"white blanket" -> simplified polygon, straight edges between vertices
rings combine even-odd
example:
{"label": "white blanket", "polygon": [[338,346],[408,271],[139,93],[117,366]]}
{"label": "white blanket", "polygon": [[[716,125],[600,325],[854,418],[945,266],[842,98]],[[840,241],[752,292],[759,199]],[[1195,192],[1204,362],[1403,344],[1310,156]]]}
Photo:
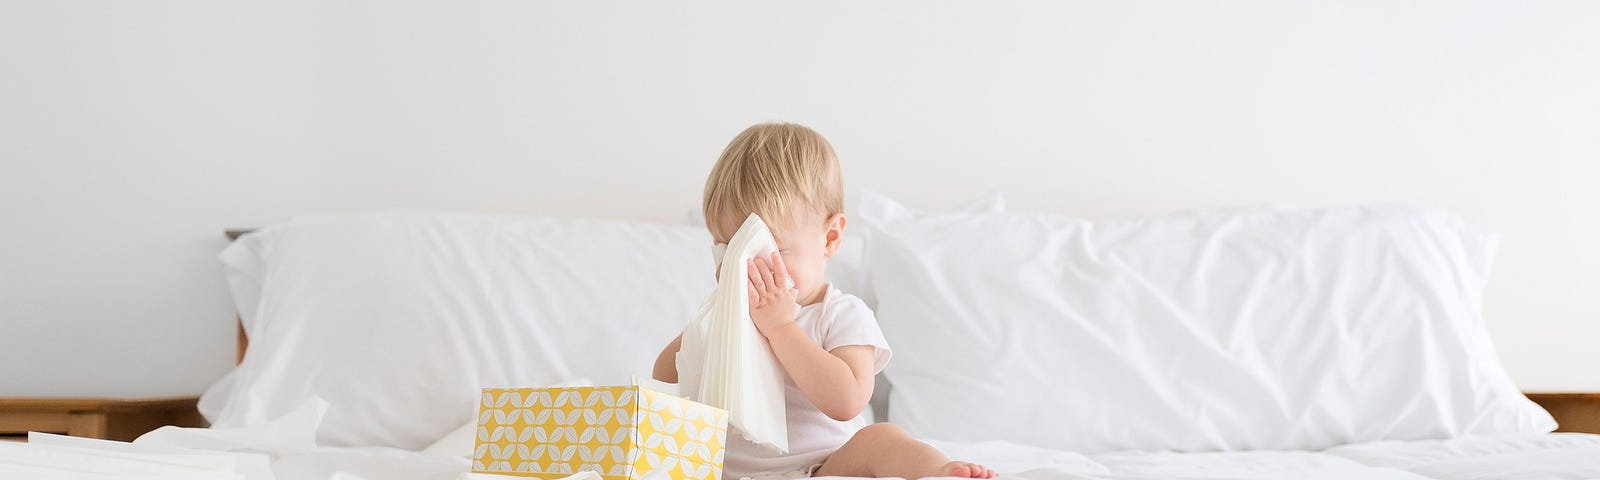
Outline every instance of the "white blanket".
{"label": "white blanket", "polygon": [[[1001,442],[930,442],[953,457],[985,463],[1008,479],[1031,480],[1281,479],[1286,478],[1328,479],[1459,480],[1490,478],[1513,480],[1600,479],[1600,435],[1558,434],[1471,436],[1448,440],[1366,443],[1342,446],[1319,452],[1299,451],[1224,452],[1220,453],[1120,452],[1089,455]],[[449,455],[409,451],[385,447],[317,447],[309,453],[278,454],[266,473],[266,455],[213,452],[33,434],[29,445],[0,442],[0,478],[252,480],[319,480],[454,480],[493,477],[465,476],[470,464],[465,452]],[[229,444],[277,445],[289,429],[253,429],[254,435],[241,434]],[[300,420],[284,420],[282,425],[315,428],[315,423]]]}
{"label": "white blanket", "polygon": [[[1195,453],[1152,452],[1120,452],[1089,455],[1001,442],[931,442],[953,457],[983,463],[1002,473],[1001,479],[1030,480],[1215,480],[1219,479],[1266,480],[1295,479],[1343,480],[1469,480],[1490,478],[1509,480],[1578,480],[1600,478],[1600,435],[1563,434],[1513,435],[1477,436],[1442,441],[1380,442],[1343,446],[1324,451],[1275,451]],[[380,447],[321,448],[316,453],[283,459],[272,465],[280,480],[456,480],[469,466],[463,456],[447,457]],[[330,472],[344,472],[345,477],[332,476]]]}
{"label": "white blanket", "polygon": [[269,455],[131,444],[122,442],[30,432],[27,443],[0,442],[0,479],[79,480],[273,480]]}
{"label": "white blanket", "polygon": [[756,214],[751,214],[729,241],[719,269],[719,283],[715,291],[685,329],[676,362],[679,374],[680,391],[693,400],[727,410],[731,427],[753,443],[788,453],[784,384],[785,374],[766,340],[759,333],[750,319],[747,262],[754,257],[768,258],[778,248],[766,224]]}

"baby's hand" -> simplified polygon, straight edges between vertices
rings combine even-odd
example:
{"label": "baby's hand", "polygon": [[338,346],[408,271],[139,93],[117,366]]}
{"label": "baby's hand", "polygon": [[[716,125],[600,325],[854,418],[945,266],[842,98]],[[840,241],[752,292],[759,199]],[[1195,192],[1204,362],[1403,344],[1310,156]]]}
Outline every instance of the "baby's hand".
{"label": "baby's hand", "polygon": [[770,266],[767,259],[757,258],[751,259],[748,265],[750,308],[751,317],[759,332],[765,337],[778,328],[794,322],[795,296],[791,289],[792,282],[780,255],[776,252],[771,255]]}

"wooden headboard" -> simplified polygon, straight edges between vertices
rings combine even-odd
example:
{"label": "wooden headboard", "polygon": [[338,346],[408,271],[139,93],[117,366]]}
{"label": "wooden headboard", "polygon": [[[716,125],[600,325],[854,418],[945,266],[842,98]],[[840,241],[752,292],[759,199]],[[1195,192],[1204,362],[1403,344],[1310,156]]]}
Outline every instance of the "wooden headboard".
{"label": "wooden headboard", "polygon": [[[1525,392],[1526,396],[1550,412],[1560,425],[1558,431],[1569,432],[1600,433],[1600,392]],[[249,340],[241,320],[236,316],[235,320],[237,327],[237,355],[236,362],[242,362],[249,345]],[[227,238],[231,241],[256,230],[252,228],[241,228],[224,230]]]}
{"label": "wooden headboard", "polygon": [[1600,392],[1525,392],[1526,396],[1544,408],[1555,418],[1559,425],[1558,431],[1565,432],[1600,433]]}

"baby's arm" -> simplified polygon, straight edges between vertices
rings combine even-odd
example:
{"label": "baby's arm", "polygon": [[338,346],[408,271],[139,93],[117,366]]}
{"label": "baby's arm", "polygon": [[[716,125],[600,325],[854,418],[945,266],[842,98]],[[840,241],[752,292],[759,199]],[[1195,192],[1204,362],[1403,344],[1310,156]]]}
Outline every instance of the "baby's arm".
{"label": "baby's arm", "polygon": [[844,421],[858,416],[870,401],[874,386],[873,363],[875,347],[863,345],[844,346],[826,352],[795,325],[791,324],[767,336],[775,354],[789,375],[806,396],[819,410],[835,420]]}
{"label": "baby's arm", "polygon": [[676,366],[676,356],[681,347],[682,335],[680,335],[670,342],[658,356],[654,365],[652,377],[656,380],[668,383],[677,383],[678,379],[678,372]]}
{"label": "baby's arm", "polygon": [[831,418],[842,421],[856,417],[865,408],[871,397],[874,385],[874,346],[852,345],[825,350],[805,334],[794,321],[795,296],[786,286],[790,280],[780,255],[774,253],[769,264],[767,259],[753,260],[749,266],[751,305],[751,317],[789,376],[815,406]]}

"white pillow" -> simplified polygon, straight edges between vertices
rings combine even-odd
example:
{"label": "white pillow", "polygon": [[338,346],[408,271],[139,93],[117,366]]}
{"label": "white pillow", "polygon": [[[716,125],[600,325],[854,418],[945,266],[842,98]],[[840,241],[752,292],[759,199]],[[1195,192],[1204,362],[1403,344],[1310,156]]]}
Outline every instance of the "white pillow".
{"label": "white pillow", "polygon": [[704,253],[711,241],[703,228],[625,222],[402,211],[300,217],[242,238],[222,254],[252,342],[243,363],[204,397],[215,427],[245,426],[278,416],[315,394],[330,402],[318,439],[322,445],[421,448],[472,418],[479,387],[544,384],[585,376],[603,384],[626,384],[633,373],[647,373],[658,353],[680,330],[714,284],[710,261]]}
{"label": "white pillow", "polygon": [[[867,255],[873,222],[897,221],[917,218],[927,213],[912,210],[873,191],[862,190],[853,217],[847,217],[846,233],[838,251],[828,263],[825,279],[841,291],[855,295],[870,307],[875,308],[877,300],[871,286]],[[1005,211],[1005,200],[1002,192],[992,192],[971,200],[949,211],[955,213],[1000,213]]]}
{"label": "white pillow", "polygon": [[876,223],[869,256],[880,324],[898,354],[885,372],[892,383],[889,417],[917,436],[948,440],[1004,440],[1072,451],[1159,450],[1320,449],[1348,442],[1419,439],[1511,432],[1547,432],[1555,427],[1551,417],[1520,394],[1499,364],[1479,316],[1495,238],[1447,213],[1402,206],[1269,211],[1261,210],[1097,223],[1048,214],[935,214]]}
{"label": "white pillow", "polygon": [[[867,262],[867,254],[872,222],[918,218],[926,213],[909,209],[873,191],[862,190],[853,215],[848,218],[844,239],[837,253],[828,262],[825,279],[841,291],[855,295],[871,308],[876,308],[877,300],[872,290]],[[888,401],[892,387],[881,371],[875,378],[875,388],[869,402],[870,419],[875,421],[888,418]],[[1004,211],[1005,200],[1002,192],[992,192],[966,202],[951,211],[962,213],[999,213]]]}

